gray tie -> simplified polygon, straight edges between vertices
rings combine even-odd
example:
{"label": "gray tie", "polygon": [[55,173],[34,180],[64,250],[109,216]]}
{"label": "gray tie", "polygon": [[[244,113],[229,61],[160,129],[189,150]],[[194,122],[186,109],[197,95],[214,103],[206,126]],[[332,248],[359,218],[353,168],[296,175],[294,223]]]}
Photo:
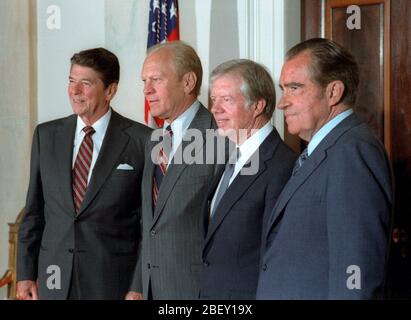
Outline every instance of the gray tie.
{"label": "gray tie", "polygon": [[240,152],[239,148],[236,148],[232,153],[227,164],[226,165],[222,180],[217,194],[215,200],[212,212],[211,212],[210,216],[211,218],[214,214],[216,209],[221,199],[228,188],[229,186],[229,182],[234,172],[235,165],[237,161],[240,156]]}
{"label": "gray tie", "polygon": [[308,157],[308,150],[309,149],[305,148],[299,157],[296,161],[294,166],[292,175],[295,175],[299,169],[300,169],[304,162]]}

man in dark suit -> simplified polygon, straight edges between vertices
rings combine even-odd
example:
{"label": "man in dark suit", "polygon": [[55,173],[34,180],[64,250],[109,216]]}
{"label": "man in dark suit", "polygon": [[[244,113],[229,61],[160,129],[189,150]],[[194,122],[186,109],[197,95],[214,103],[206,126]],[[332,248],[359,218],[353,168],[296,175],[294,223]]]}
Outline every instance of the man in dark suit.
{"label": "man in dark suit", "polygon": [[[157,161],[160,156],[158,139],[153,136],[146,150],[146,163],[143,175],[142,203],[143,227],[142,254],[137,265],[132,290],[126,298],[130,299],[194,299],[198,297],[200,278],[203,267],[201,254],[204,237],[204,221],[201,210],[201,205],[204,200],[207,189],[217,171],[222,168],[223,164],[219,166],[214,159],[207,159],[205,144],[206,130],[216,128],[212,115],[197,99],[200,91],[202,78],[202,68],[200,60],[193,48],[179,40],[152,47],[145,60],[141,74],[144,85],[144,93],[149,104],[152,115],[165,120],[161,133],[170,145],[167,152],[161,152],[161,158],[166,161]],[[195,143],[196,160],[192,163],[188,157],[193,143]],[[196,141],[191,142],[193,136]]]}
{"label": "man in dark suit", "polygon": [[393,192],[390,165],[383,146],[366,125],[359,120],[353,111],[359,79],[358,67],[352,55],[335,42],[324,39],[312,39],[297,45],[288,52],[280,77],[280,87],[284,91],[279,106],[284,112],[289,132],[298,135],[309,143],[297,162],[293,174],[279,197],[270,217],[263,245],[263,257],[257,293],[257,299],[369,299],[382,297],[386,269],[392,216]]}
{"label": "man in dark suit", "polygon": [[33,139],[30,180],[24,217],[19,232],[17,267],[17,297],[23,299],[123,299],[128,291],[137,257],[140,235],[140,213],[141,209],[140,186],[144,160],[144,144],[150,133],[148,128],[120,115],[110,108],[110,102],[116,93],[119,80],[119,62],[114,54],[103,48],[80,51],[72,57],[68,88],[68,92],[74,114],[68,117],[41,124],[36,128]]}
{"label": "man in dark suit", "polygon": [[219,128],[219,133],[228,137],[236,146],[238,159],[230,157],[230,161],[226,166],[224,174],[216,179],[211,190],[205,212],[210,219],[203,252],[203,257],[205,264],[200,293],[200,299],[255,299],[258,279],[261,242],[264,226],[277,198],[291,174],[294,163],[297,157],[291,149],[287,147],[270,121],[275,108],[276,98],[273,80],[264,67],[252,61],[244,60],[232,60],[219,65],[211,74],[211,88],[212,112]]}

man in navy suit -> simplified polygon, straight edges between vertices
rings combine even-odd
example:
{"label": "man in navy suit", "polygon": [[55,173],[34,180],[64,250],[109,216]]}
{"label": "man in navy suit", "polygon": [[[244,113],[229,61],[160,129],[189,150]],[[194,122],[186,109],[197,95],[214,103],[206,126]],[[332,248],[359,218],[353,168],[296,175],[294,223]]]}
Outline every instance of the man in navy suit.
{"label": "man in navy suit", "polygon": [[263,242],[263,255],[256,299],[367,299],[380,298],[383,293],[392,217],[393,192],[390,165],[383,146],[366,125],[359,120],[353,111],[359,79],[358,67],[352,55],[335,42],[324,39],[311,39],[297,45],[288,52],[280,77],[280,87],[284,91],[278,107],[284,111],[289,132],[308,142],[308,146],[297,161],[293,174],[278,199],[269,219],[268,226]]}
{"label": "man in navy suit", "polygon": [[263,66],[249,60],[231,60],[220,65],[211,73],[211,88],[212,112],[219,128],[219,133],[226,136],[236,145],[235,156],[231,157],[222,176],[217,178],[211,188],[206,207],[206,216],[210,219],[203,252],[205,267],[201,283],[200,298],[205,299],[255,299],[258,277],[262,232],[267,216],[271,211],[281,191],[291,174],[296,155],[284,143],[270,122],[276,103],[274,83],[270,75]]}

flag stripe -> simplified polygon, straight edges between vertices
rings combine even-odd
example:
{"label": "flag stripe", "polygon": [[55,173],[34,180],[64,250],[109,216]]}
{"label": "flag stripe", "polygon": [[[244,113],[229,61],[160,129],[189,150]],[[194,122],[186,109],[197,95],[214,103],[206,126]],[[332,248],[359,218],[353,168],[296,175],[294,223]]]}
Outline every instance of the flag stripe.
{"label": "flag stripe", "polygon": [[[164,43],[162,42],[179,40],[179,23],[178,0],[150,0],[150,7],[148,29],[147,49],[159,43]],[[164,120],[151,116],[149,105],[146,99],[145,103],[144,114],[144,118],[147,125],[153,128],[158,128],[163,126]]]}

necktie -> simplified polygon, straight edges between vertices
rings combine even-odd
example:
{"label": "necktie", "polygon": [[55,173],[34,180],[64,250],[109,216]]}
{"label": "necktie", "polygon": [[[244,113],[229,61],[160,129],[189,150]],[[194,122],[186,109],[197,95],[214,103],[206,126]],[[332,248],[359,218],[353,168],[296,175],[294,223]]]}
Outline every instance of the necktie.
{"label": "necktie", "polygon": [[308,150],[309,149],[305,148],[296,161],[294,166],[292,175],[295,175],[299,169],[300,169],[304,162],[308,157]]}
{"label": "necktie", "polygon": [[172,141],[173,133],[169,124],[165,130],[162,138],[161,145],[157,158],[157,164],[155,165],[153,183],[153,204],[155,208],[157,202],[159,194],[159,190],[164,176],[166,173],[168,167],[169,159],[172,148]]}
{"label": "necktie", "polygon": [[229,182],[234,172],[235,165],[240,156],[240,152],[239,148],[236,148],[232,153],[230,156],[228,163],[226,165],[222,180],[215,199],[213,209],[210,215],[211,218],[214,214],[216,209],[221,199],[228,188],[229,186]]}
{"label": "necktie", "polygon": [[82,129],[85,133],[85,135],[79,149],[74,165],[72,172],[73,176],[73,198],[76,212],[78,213],[86,192],[88,184],[88,177],[92,160],[93,150],[93,141],[91,137],[95,132],[95,131],[91,126],[87,126]]}

